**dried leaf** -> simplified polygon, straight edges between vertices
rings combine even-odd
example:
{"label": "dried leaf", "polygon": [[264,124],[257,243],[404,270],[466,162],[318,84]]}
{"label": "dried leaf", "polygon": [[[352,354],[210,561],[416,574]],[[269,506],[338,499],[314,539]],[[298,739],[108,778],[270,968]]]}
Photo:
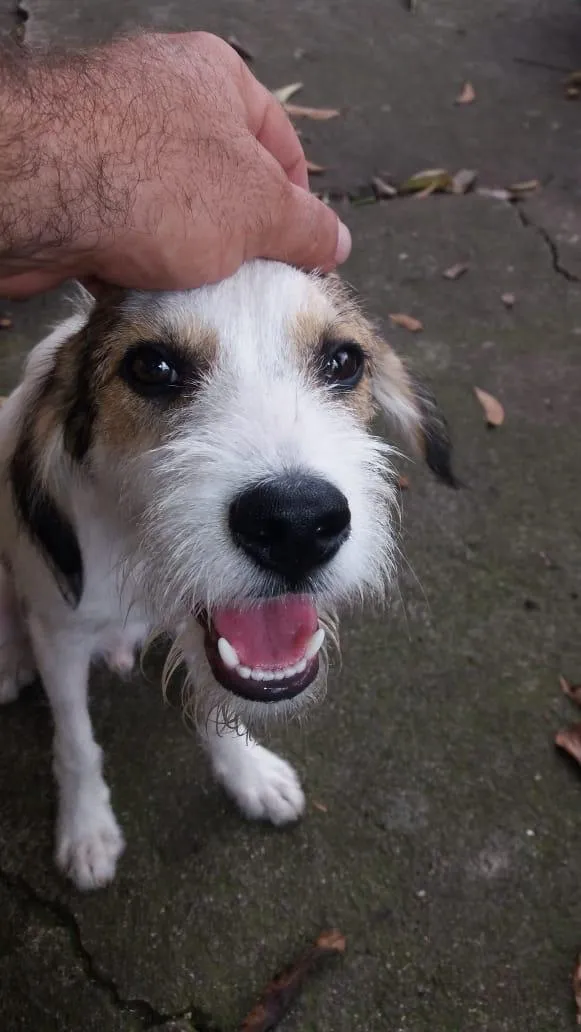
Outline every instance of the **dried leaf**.
{"label": "dried leaf", "polygon": [[581,954],[578,954],[572,975],[572,988],[574,996],[576,1011],[576,1022],[578,1026],[581,1025]]}
{"label": "dried leaf", "polygon": [[421,321],[414,317],[404,313],[396,313],[388,315],[392,323],[409,331],[415,333],[421,331],[423,328]]}
{"label": "dried leaf", "polygon": [[397,195],[398,191],[396,187],[390,184],[381,177],[372,177],[371,182],[375,194],[378,199],[389,199]]}
{"label": "dried leaf", "polygon": [[239,1027],[239,1032],[270,1032],[276,1028],[286,1015],[298,995],[307,975],[317,967],[321,961],[331,955],[344,952],[346,944],[344,936],[339,932],[334,930],[321,934],[314,945],[290,967],[274,978],[265,991],[261,999],[248,1015]]}
{"label": "dried leaf", "polygon": [[12,319],[6,316],[2,316],[0,319],[0,329],[6,329],[12,327],[13,323],[12,324]]}
{"label": "dried leaf", "polygon": [[431,187],[431,192],[439,191],[443,191],[449,188],[452,183],[452,179],[449,173],[443,169],[422,170],[406,180],[399,186],[398,193],[403,195],[408,194],[420,193]]}
{"label": "dried leaf", "polygon": [[563,676],[559,675],[559,683],[562,690],[565,695],[578,705],[581,706],[581,684],[573,685]]}
{"label": "dried leaf", "polygon": [[327,170],[327,166],[323,166],[315,163],[307,159],[306,164],[308,173],[314,175],[321,174]]}
{"label": "dried leaf", "polygon": [[581,722],[558,732],[555,737],[555,745],[581,764]]}
{"label": "dried leaf", "polygon": [[509,187],[509,190],[512,195],[519,195],[536,191],[541,187],[540,181],[536,179],[520,182],[514,184]]}
{"label": "dried leaf", "polygon": [[474,87],[468,80],[464,84],[460,93],[456,98],[455,102],[459,105],[467,105],[473,103],[476,98]]}
{"label": "dried leaf", "polygon": [[287,114],[291,117],[302,117],[317,121],[326,121],[339,116],[341,112],[337,109],[333,109],[310,107],[303,106],[290,103],[284,103],[283,105]]}
{"label": "dried leaf", "polygon": [[451,281],[457,280],[467,272],[469,267],[467,263],[458,263],[446,269],[443,273],[443,277]]}
{"label": "dried leaf", "polygon": [[505,417],[504,408],[497,399],[487,392],[477,387],[474,387],[474,392],[484,411],[488,425],[492,427],[497,427],[502,425]]}
{"label": "dried leaf", "polygon": [[468,192],[473,186],[476,181],[478,175],[477,171],[468,169],[460,169],[452,178],[450,186],[453,194],[458,195],[462,195]]}
{"label": "dried leaf", "polygon": [[277,100],[284,105],[297,93],[303,88],[303,82],[296,82],[271,91]]}
{"label": "dried leaf", "polygon": [[315,808],[321,812],[326,813],[328,812],[328,807],[323,804],[315,800],[314,799],[312,804],[314,808]]}
{"label": "dried leaf", "polygon": [[410,486],[410,482],[408,478],[404,475],[399,475],[398,479],[398,483],[397,485],[400,490],[408,490]]}
{"label": "dried leaf", "polygon": [[501,295],[501,299],[504,305],[508,308],[514,307],[516,300],[516,296],[512,293],[504,293]]}
{"label": "dried leaf", "polygon": [[510,201],[514,200],[514,195],[507,188],[489,188],[483,187],[477,189],[478,195],[492,199],[503,201]]}
{"label": "dried leaf", "polygon": [[235,35],[231,34],[226,39],[226,41],[246,63],[254,62],[255,56],[245,45],[241,43]]}

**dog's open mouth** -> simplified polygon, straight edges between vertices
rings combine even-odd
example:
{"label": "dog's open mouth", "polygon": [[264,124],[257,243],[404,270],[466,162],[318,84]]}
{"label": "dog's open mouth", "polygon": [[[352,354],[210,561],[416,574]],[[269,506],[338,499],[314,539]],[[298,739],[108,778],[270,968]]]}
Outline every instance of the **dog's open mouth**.
{"label": "dog's open mouth", "polygon": [[205,649],[213,674],[222,686],[238,695],[254,701],[273,702],[291,698],[301,693],[315,680],[319,667],[319,654],[324,638],[324,629],[319,626],[318,613],[311,597],[303,595],[286,595],[267,599],[246,609],[231,607],[214,609],[210,618],[204,613],[199,618],[205,629]]}

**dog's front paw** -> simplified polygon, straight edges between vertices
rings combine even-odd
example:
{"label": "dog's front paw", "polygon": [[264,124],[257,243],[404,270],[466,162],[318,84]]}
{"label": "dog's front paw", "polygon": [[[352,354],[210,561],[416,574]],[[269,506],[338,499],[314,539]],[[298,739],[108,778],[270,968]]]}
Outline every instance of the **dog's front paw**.
{"label": "dog's front paw", "polygon": [[117,861],[124,848],[123,836],[110,807],[106,805],[90,815],[63,822],[57,834],[56,862],[59,867],[73,882],[78,889],[85,891],[103,887],[112,881],[115,874]]}
{"label": "dog's front paw", "polygon": [[253,743],[237,754],[235,763],[215,763],[215,772],[227,791],[234,799],[244,814],[249,818],[269,820],[277,826],[299,819],[305,807],[305,798],[297,774],[290,764],[262,746]]}

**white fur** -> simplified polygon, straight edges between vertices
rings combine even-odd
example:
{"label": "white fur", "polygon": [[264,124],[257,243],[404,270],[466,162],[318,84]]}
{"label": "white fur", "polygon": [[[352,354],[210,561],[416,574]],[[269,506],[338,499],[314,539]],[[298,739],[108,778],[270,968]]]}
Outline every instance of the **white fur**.
{"label": "white fur", "polygon": [[115,669],[130,670],[135,651],[152,631],[163,629],[178,637],[179,654],[186,659],[203,717],[203,736],[215,773],[246,815],[280,824],[300,816],[305,800],[296,775],[289,765],[240,732],[239,718],[265,719],[291,707],[260,704],[244,707],[215,683],[201,644],[201,630],[191,616],[194,608],[259,596],[269,581],[230,541],[223,513],[233,496],[246,485],[290,468],[322,474],[346,495],[352,512],[352,535],[319,577],[315,596],[322,616],[369,593],[381,595],[392,568],[393,542],[385,505],[394,499],[385,479],[387,448],[368,434],[345,405],[311,379],[292,341],[291,326],[299,313],[317,313],[332,322],[334,301],[318,280],[283,265],[255,261],[218,286],[171,294],[133,294],[125,303],[126,314],[154,311],[156,320],[179,334],[199,325],[217,333],[219,359],[191,405],[168,425],[168,440],[160,447],[124,461],[98,436],[90,455],[90,477],[75,468],[64,454],[60,433],[47,440],[42,464],[46,482],[70,517],[79,539],[85,570],[84,592],[77,609],[65,602],[43,557],[18,524],[6,473],[30,400],[63,342],[85,324],[86,314],[70,318],[32,351],[22,383],[0,410],[0,468],[5,469],[0,494],[0,552],[9,563],[0,569],[0,702],[10,702],[36,669],[40,673],[55,717],[54,768],[59,793],[56,862],[82,890],[102,886],[111,880],[124,842],[114,817],[102,771],[101,751],[93,736],[86,699],[90,662],[104,656]]}

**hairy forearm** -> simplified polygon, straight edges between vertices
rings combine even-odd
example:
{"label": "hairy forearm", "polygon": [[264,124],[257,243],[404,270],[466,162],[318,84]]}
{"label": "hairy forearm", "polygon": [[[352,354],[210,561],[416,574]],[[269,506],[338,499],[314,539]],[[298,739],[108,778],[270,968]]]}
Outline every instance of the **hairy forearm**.
{"label": "hairy forearm", "polygon": [[[0,48],[0,270],[17,269],[32,256],[40,263],[51,262],[55,252],[81,238],[86,249],[98,245],[99,236],[127,217],[132,195],[130,147],[135,145],[137,126],[125,125],[123,133],[121,109],[131,101],[129,82],[132,74],[134,91],[136,68],[128,69],[128,81],[115,83],[115,68],[107,68],[107,52],[43,55],[3,44]],[[115,110],[114,98],[123,93],[123,103]]]}

